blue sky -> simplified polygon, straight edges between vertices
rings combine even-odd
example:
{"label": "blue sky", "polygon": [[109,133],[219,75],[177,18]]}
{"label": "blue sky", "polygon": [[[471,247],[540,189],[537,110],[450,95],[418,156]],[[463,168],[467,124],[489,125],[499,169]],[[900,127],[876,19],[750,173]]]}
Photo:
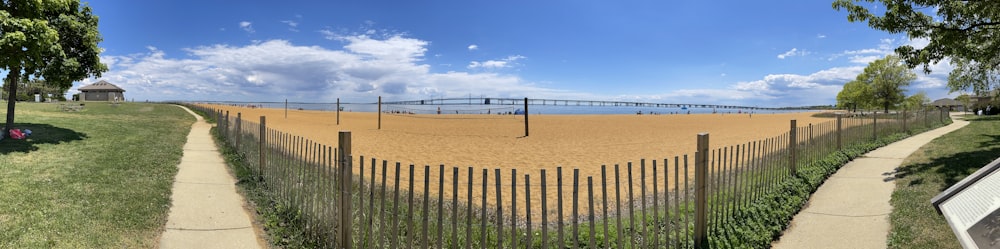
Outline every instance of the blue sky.
{"label": "blue sky", "polygon": [[[71,94],[80,86],[103,79],[125,88],[127,99],[153,100],[293,101],[297,102],[372,101],[378,96],[393,100],[475,96],[644,101],[666,103],[732,104],[762,106],[834,105],[836,94],[844,83],[854,78],[868,62],[892,52],[895,47],[905,44],[922,45],[927,41],[909,40],[903,35],[873,31],[863,23],[847,23],[846,13],[833,10],[829,1],[386,1],[177,1],[105,1],[89,2],[100,19],[102,59],[111,69],[99,79],[87,79],[75,84]],[[942,62],[930,76],[917,71],[920,78],[909,87],[911,92],[924,91],[933,99],[947,97],[945,82],[950,66]]]}

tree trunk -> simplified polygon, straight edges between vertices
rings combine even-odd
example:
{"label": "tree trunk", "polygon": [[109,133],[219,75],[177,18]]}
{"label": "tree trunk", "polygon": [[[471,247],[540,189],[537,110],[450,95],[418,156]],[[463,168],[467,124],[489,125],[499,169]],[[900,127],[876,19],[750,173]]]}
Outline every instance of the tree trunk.
{"label": "tree trunk", "polygon": [[884,113],[887,114],[888,114],[889,104],[890,103],[885,103],[884,106]]}
{"label": "tree trunk", "polygon": [[20,73],[21,68],[11,68],[11,69],[7,76],[7,84],[10,84],[8,95],[8,101],[6,117],[6,123],[4,127],[0,136],[5,137],[9,134],[8,130],[12,128],[14,122],[16,97],[17,92],[18,82],[20,78]]}

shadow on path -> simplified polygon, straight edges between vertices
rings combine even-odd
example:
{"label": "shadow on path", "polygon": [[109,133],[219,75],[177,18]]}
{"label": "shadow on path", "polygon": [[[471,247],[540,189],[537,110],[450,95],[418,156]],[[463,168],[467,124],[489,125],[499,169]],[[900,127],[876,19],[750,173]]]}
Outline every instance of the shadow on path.
{"label": "shadow on path", "polygon": [[28,129],[32,131],[32,135],[28,136],[23,140],[17,140],[6,137],[0,141],[0,155],[6,155],[15,152],[23,152],[25,153],[38,150],[40,144],[56,144],[80,140],[88,138],[87,134],[64,128],[54,126],[47,124],[23,123],[15,123],[12,128],[24,130]]}

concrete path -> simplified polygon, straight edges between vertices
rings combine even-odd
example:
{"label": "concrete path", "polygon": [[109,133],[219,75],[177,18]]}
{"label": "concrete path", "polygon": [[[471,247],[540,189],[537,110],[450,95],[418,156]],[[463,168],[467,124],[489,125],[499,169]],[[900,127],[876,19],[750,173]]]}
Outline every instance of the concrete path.
{"label": "concrete path", "polygon": [[806,207],[795,216],[781,238],[772,244],[773,248],[885,248],[890,227],[888,215],[893,211],[889,201],[895,188],[894,174],[905,158],[927,143],[936,138],[965,126],[967,121],[955,119],[953,124],[907,138],[870,152],[848,163],[823,183],[811,197]]}
{"label": "concrete path", "polygon": [[181,107],[197,118],[189,134],[172,190],[172,204],[165,229],[160,238],[159,248],[267,248],[265,244],[252,224],[251,217],[244,207],[245,201],[236,191],[234,177],[228,172],[226,163],[218,151],[209,132],[211,125],[187,108]]}

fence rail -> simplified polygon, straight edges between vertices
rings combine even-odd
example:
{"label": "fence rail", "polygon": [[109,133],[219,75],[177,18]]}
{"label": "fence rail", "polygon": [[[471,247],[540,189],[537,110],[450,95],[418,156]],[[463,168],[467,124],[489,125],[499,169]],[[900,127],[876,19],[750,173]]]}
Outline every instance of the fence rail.
{"label": "fence rail", "polygon": [[274,204],[298,210],[308,236],[331,248],[552,248],[583,247],[618,248],[703,248],[709,230],[733,225],[727,217],[750,205],[800,170],[810,170],[814,162],[842,148],[890,134],[940,124],[947,118],[947,113],[938,110],[861,116],[838,116],[835,121],[799,126],[792,119],[788,132],[773,137],[725,147],[709,148],[709,134],[700,134],[694,156],[683,155],[601,168],[599,176],[581,176],[578,169],[533,172],[469,167],[420,166],[354,155],[350,148],[350,132],[341,132],[338,146],[324,145],[302,137],[268,128],[262,115],[257,122],[247,120],[238,113],[233,116],[207,106],[193,105],[217,119],[217,130],[227,145],[233,147],[262,188],[273,197]]}

